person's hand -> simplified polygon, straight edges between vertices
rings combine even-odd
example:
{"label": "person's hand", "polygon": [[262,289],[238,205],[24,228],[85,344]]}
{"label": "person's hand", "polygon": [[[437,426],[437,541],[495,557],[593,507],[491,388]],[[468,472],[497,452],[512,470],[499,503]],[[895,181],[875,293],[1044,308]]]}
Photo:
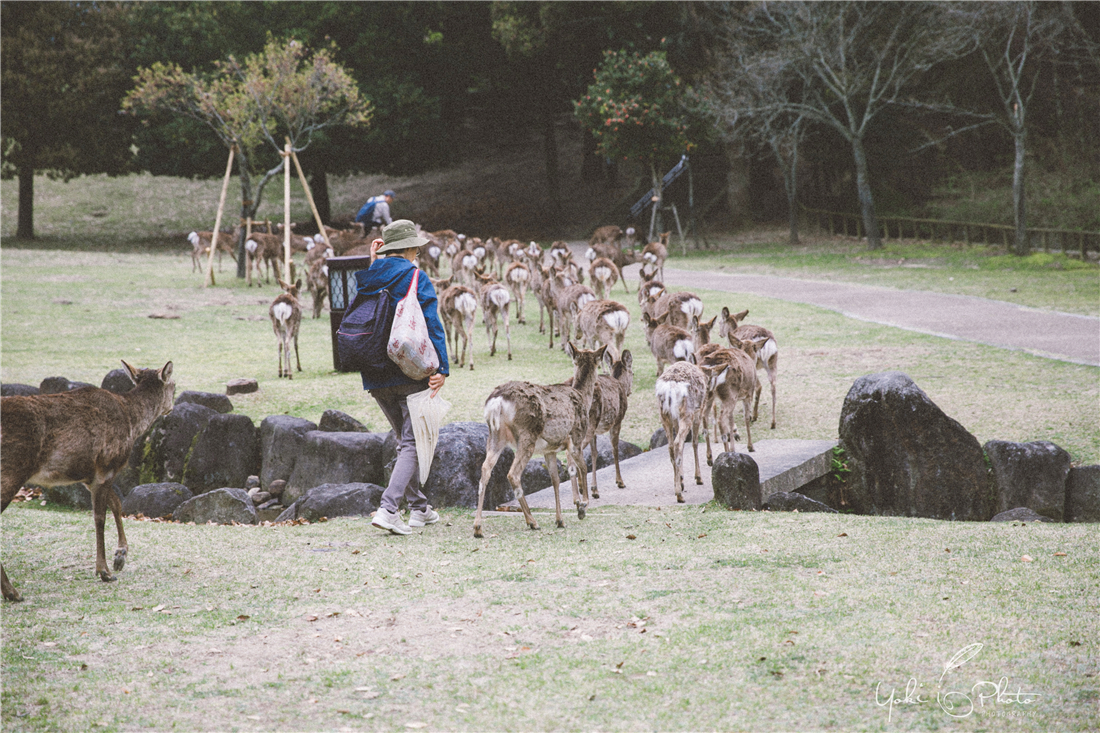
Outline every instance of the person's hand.
{"label": "person's hand", "polygon": [[384,240],[379,238],[372,241],[370,245],[370,249],[371,265],[378,258],[377,251],[384,243]]}
{"label": "person's hand", "polygon": [[434,398],[438,393],[445,383],[446,375],[437,373],[429,377],[430,398]]}

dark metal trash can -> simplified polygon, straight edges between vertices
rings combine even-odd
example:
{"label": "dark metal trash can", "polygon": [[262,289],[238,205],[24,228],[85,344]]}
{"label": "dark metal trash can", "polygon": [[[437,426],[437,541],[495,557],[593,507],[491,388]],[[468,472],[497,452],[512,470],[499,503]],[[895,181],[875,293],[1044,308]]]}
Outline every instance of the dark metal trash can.
{"label": "dark metal trash can", "polygon": [[354,299],[357,289],[355,276],[356,272],[366,269],[370,266],[371,260],[369,256],[349,256],[326,258],[326,264],[328,268],[330,305],[330,324],[334,369],[338,372],[350,371],[342,368],[336,344],[336,335],[344,314]]}

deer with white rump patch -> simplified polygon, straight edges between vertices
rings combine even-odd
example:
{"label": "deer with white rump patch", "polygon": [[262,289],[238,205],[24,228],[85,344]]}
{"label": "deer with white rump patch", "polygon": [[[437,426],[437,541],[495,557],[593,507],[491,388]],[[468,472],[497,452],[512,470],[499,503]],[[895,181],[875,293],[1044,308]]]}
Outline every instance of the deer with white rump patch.
{"label": "deer with white rump patch", "polygon": [[567,341],[566,350],[574,364],[573,384],[541,385],[520,381],[507,382],[494,389],[485,403],[485,418],[489,428],[485,460],[482,467],[473,536],[482,537],[482,512],[487,484],[501,452],[508,446],[514,449],[514,458],[507,475],[530,529],[539,529],[522,491],[521,475],[531,457],[537,452],[543,453],[554,489],[557,527],[564,527],[560,501],[557,452],[565,450],[574,502],[579,519],[584,519],[588,501],[587,475],[583,451],[599,364],[606,347],[591,351],[577,348]]}
{"label": "deer with white rump patch", "polygon": [[[114,477],[128,462],[135,440],[145,433],[155,420],[172,409],[175,387],[170,360],[160,370],[136,368],[123,361],[124,366],[136,386],[122,396],[100,388],[88,387],[62,393],[0,398],[0,453],[4,454],[0,468],[0,511],[4,510],[27,482],[50,487],[83,482],[91,494],[96,537],[96,573],[105,583],[116,579],[107,566],[104,533],[107,507],[114,514],[119,543],[112,562],[115,572],[124,569],[128,548],[121,518],[121,501],[113,489]],[[4,597],[13,602],[23,599],[0,566],[0,585]]]}
{"label": "deer with white rump patch", "polygon": [[507,265],[504,274],[504,280],[512,294],[518,324],[525,324],[524,308],[526,291],[531,287],[533,279],[531,270],[525,262],[516,260]]}
{"label": "deer with white rump patch", "polygon": [[459,284],[451,284],[454,275],[444,280],[432,280],[439,294],[438,312],[442,321],[452,356],[458,354],[457,344],[459,336],[463,337],[463,345],[460,358],[457,362],[459,367],[465,367],[467,352],[469,350],[469,369],[474,370],[473,350],[470,346],[478,300],[477,294],[469,287]]}
{"label": "deer with white rump patch", "polygon": [[642,271],[650,275],[652,277],[657,275],[662,282],[664,279],[664,274],[663,267],[668,255],[668,243],[671,232],[666,232],[660,235],[660,241],[656,242],[651,242],[643,249],[642,258],[643,262]]}
{"label": "deer with white rump patch", "polygon": [[298,336],[302,313],[301,306],[298,298],[302,284],[301,278],[292,285],[288,285],[280,278],[278,283],[284,292],[275,298],[269,309],[269,315],[277,339],[279,364],[278,376],[293,379],[293,374],[290,361],[290,346],[293,341],[297,371],[302,372],[298,351]]}
{"label": "deer with white rump patch", "polygon": [[[748,314],[748,310],[732,315],[727,307],[723,307],[720,328],[720,335],[729,339],[731,346],[736,346],[738,342],[749,341],[753,342],[756,348],[756,366],[766,371],[771,391],[771,406],[772,418],[770,428],[776,429],[776,393],[778,346],[774,334],[764,327],[741,323]],[[757,385],[752,418],[753,422],[757,419],[760,394],[762,390],[762,383],[758,381]]]}
{"label": "deer with white rump patch", "polygon": [[695,484],[702,484],[697,438],[707,404],[707,395],[710,378],[709,367],[704,369],[687,362],[675,362],[657,380],[655,390],[662,422],[666,434],[673,471],[673,481],[677,502],[684,503],[683,455],[685,441],[690,435],[695,459]]}
{"label": "deer with white rump patch", "polygon": [[510,340],[510,328],[508,307],[511,300],[511,296],[507,288],[492,275],[478,271],[474,273],[479,285],[480,302],[483,314],[483,321],[486,327],[487,337],[491,335],[491,344],[490,357],[495,356],[496,344],[499,329],[497,320],[503,320],[506,336],[508,361],[512,361],[512,356]]}
{"label": "deer with white rump patch", "polygon": [[629,311],[621,304],[613,300],[592,300],[581,307],[576,316],[578,327],[582,334],[584,347],[594,347],[601,343],[607,346],[613,360],[617,360],[622,352],[625,335],[630,323]]}
{"label": "deer with white rump patch", "polygon": [[[737,437],[734,417],[738,401],[742,404],[745,423],[747,448],[749,452],[754,452],[750,422],[750,404],[757,389],[756,350],[752,342],[744,341],[736,347],[715,349],[706,354],[700,362],[702,366],[713,368],[707,402],[709,407],[713,403],[719,408],[715,426],[717,436],[722,440],[725,451],[736,450],[735,441]],[[708,432],[707,443],[707,463],[712,465],[710,436]]]}
{"label": "deer with white rump patch", "polygon": [[646,332],[647,342],[657,362],[657,376],[661,376],[666,364],[682,361],[694,362],[694,338],[692,334],[684,329],[668,325],[667,320],[667,314],[655,319],[643,312],[642,317]]}
{"label": "deer with white rump patch", "polygon": [[622,478],[619,459],[619,437],[623,420],[627,411],[628,398],[632,391],[633,380],[632,355],[629,350],[624,350],[619,358],[613,358],[610,351],[606,351],[603,358],[610,374],[598,376],[589,414],[588,432],[585,442],[589,445],[592,464],[592,476],[591,497],[600,498],[596,476],[598,454],[596,440],[598,435],[608,433],[611,441],[616,473],[616,483],[619,488],[626,488]]}

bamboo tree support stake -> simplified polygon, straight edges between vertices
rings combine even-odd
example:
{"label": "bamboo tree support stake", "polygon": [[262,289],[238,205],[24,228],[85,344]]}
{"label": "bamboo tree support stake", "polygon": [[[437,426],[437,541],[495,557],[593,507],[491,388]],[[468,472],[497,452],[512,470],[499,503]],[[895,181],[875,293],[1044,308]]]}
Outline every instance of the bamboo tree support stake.
{"label": "bamboo tree support stake", "polygon": [[284,163],[284,241],[283,245],[284,253],[284,282],[291,285],[291,253],[290,238],[291,234],[290,221],[290,183],[291,179],[290,160],[292,153],[291,145],[288,138],[282,155]]}
{"label": "bamboo tree support stake", "polygon": [[326,248],[330,246],[329,240],[320,216],[315,204],[311,191],[296,154],[292,151],[291,155],[300,179],[319,231],[325,243]]}
{"label": "bamboo tree support stake", "polygon": [[209,275],[204,283],[204,288],[208,285],[215,285],[215,280],[213,270],[214,255],[217,247],[220,236],[220,225],[223,213],[228,186],[231,175],[234,156],[236,145],[230,147],[227,165],[217,211],[212,238],[207,270]]}

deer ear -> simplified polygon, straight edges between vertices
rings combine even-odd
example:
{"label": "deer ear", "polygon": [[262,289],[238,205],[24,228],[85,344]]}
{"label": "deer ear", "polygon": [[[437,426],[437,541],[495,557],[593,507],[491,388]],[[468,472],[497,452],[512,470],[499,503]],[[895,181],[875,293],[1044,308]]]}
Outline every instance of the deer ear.
{"label": "deer ear", "polygon": [[121,362],[127,371],[131,379],[135,385],[138,383],[138,378],[139,370],[128,363],[124,360],[121,360]]}
{"label": "deer ear", "polygon": [[624,349],[620,357],[620,362],[626,370],[630,370],[632,367],[632,362],[633,358],[630,351]]}
{"label": "deer ear", "polygon": [[576,356],[576,350],[574,346],[571,341],[567,340],[565,346],[565,350],[568,356],[575,362]]}
{"label": "deer ear", "polygon": [[159,370],[158,375],[163,383],[167,383],[171,377],[173,369],[173,365],[172,361],[169,361]]}
{"label": "deer ear", "polygon": [[596,351],[597,360],[599,360],[607,353],[606,350],[607,346],[605,344],[600,346]]}
{"label": "deer ear", "polygon": [[733,316],[739,322],[743,320],[748,315],[749,311],[747,309]]}
{"label": "deer ear", "polygon": [[723,306],[721,311],[722,319],[727,321],[730,315],[729,307]]}

